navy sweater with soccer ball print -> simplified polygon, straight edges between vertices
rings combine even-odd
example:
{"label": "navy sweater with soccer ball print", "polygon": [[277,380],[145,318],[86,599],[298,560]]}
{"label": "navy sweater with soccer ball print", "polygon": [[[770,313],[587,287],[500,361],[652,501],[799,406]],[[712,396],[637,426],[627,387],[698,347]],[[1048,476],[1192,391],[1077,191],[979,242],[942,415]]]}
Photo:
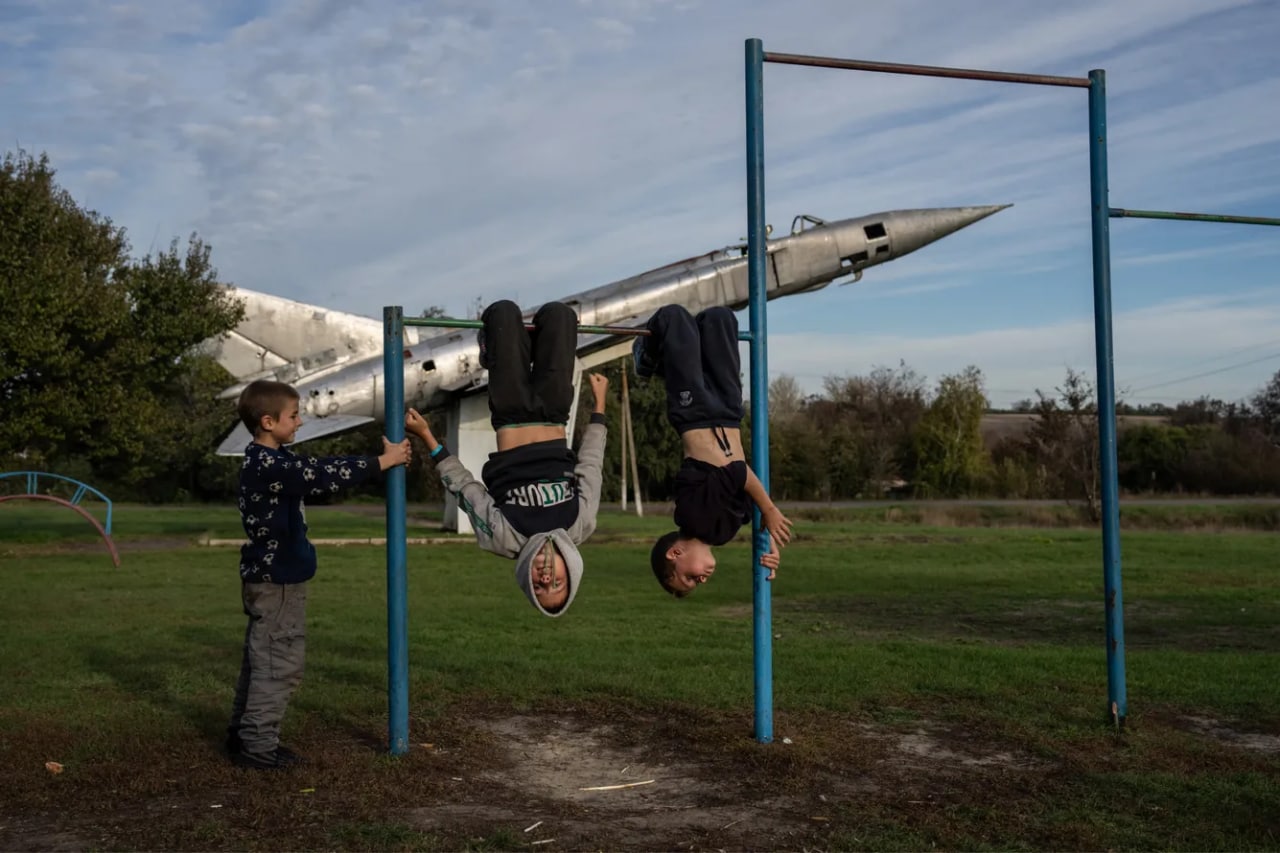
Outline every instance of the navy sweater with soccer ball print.
{"label": "navy sweater with soccer ball print", "polygon": [[290,584],[306,582],[316,574],[316,550],[308,539],[303,504],[304,498],[333,494],[365,482],[380,471],[377,457],[355,456],[325,457],[303,457],[283,448],[275,449],[252,442],[246,448],[239,480],[239,506],[243,527],[249,540],[241,549],[240,575],[245,582]]}

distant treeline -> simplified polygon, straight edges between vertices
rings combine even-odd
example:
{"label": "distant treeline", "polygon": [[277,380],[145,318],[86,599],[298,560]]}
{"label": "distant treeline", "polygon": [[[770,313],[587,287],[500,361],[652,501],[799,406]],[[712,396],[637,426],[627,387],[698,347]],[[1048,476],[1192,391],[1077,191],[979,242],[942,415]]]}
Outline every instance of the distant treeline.
{"label": "distant treeline", "polygon": [[[902,364],[861,376],[827,377],[821,394],[803,395],[794,379],[784,376],[770,383],[770,489],[776,500],[824,501],[891,497],[1060,499],[1078,504],[1095,516],[1099,507],[1098,430],[1095,389],[1082,373],[1068,369],[1061,385],[1017,407],[1022,422],[1014,429],[983,429],[992,419],[981,372],[975,366],[941,378],[931,390],[912,368]],[[1248,401],[1232,403],[1205,398],[1169,406],[1134,408],[1121,403],[1117,447],[1120,488],[1130,494],[1268,495],[1280,492],[1280,376],[1280,372]],[[680,449],[664,420],[662,383],[638,383],[631,379],[631,400],[643,497],[665,499]],[[619,485],[619,443],[611,438],[610,468],[605,477],[606,497],[613,500]]]}

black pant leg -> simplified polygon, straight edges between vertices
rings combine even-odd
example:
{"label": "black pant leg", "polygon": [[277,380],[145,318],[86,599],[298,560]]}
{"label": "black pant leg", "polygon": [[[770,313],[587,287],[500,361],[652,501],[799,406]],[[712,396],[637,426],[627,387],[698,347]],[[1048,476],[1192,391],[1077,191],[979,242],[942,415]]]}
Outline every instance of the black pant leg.
{"label": "black pant leg", "polygon": [[521,309],[511,300],[500,300],[489,305],[482,314],[486,347],[490,366],[488,390],[492,424],[495,430],[504,426],[536,420],[530,377],[530,364],[532,357],[532,345],[530,336],[525,328]]}
{"label": "black pant leg", "polygon": [[567,424],[574,397],[573,381],[577,344],[578,317],[570,306],[561,302],[552,302],[541,306],[533,320],[535,328],[532,334],[532,367],[531,380],[534,408],[539,414],[538,420],[556,424]]}
{"label": "black pant leg", "polygon": [[662,376],[666,387],[668,420],[677,431],[682,433],[689,429],[710,426],[714,420],[718,403],[705,386],[702,366],[700,334],[696,320],[682,305],[667,305],[659,309],[649,321],[648,327],[652,333],[649,344],[656,348],[660,366],[658,374]]}
{"label": "black pant leg", "polygon": [[736,315],[727,307],[714,307],[699,313],[696,318],[701,340],[701,360],[704,383],[718,403],[717,415],[724,420],[740,421],[743,416],[743,400],[740,351],[738,337],[739,328]]}

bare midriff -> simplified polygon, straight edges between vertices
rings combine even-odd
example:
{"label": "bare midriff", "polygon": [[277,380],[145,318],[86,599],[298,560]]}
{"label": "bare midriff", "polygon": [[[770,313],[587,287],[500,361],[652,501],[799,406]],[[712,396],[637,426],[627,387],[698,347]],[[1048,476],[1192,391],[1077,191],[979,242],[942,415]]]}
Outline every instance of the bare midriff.
{"label": "bare midriff", "polygon": [[[736,461],[745,461],[740,435],[740,429],[736,427],[715,427],[689,430],[681,434],[684,456],[718,466],[723,466]],[[722,444],[727,444],[727,451]]]}
{"label": "bare midriff", "polygon": [[540,424],[503,427],[497,431],[497,450],[503,451],[526,445],[545,441],[558,440],[564,441],[566,437],[566,430],[564,425],[544,425]]}

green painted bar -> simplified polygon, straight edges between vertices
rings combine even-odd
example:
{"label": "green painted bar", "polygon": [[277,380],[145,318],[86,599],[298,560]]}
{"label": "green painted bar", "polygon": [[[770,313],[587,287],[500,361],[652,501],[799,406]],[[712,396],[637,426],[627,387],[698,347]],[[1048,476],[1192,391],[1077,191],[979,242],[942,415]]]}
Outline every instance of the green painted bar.
{"label": "green painted bar", "polygon": [[[476,329],[484,327],[482,321],[451,318],[413,318],[405,317],[402,322],[404,326]],[[650,336],[649,330],[643,327],[580,325],[578,329],[579,334],[602,334],[626,336]],[[739,331],[739,340],[751,340],[751,331]],[[532,331],[535,326],[526,322],[526,329]]]}
{"label": "green painted bar", "polygon": [[[412,318],[406,317],[402,323],[407,326],[477,329],[483,328],[483,323],[479,320],[469,320],[450,318]],[[641,327],[609,326],[597,326],[581,325],[577,328],[580,334],[608,334],[642,336],[650,335],[648,329]],[[526,328],[531,331],[535,328],[531,323],[526,323]]]}
{"label": "green painted bar", "polygon": [[1113,218],[1140,218],[1174,220],[1214,222],[1234,224],[1248,224],[1280,226],[1280,218],[1243,216],[1144,210],[1117,208],[1109,208],[1109,215]]}

